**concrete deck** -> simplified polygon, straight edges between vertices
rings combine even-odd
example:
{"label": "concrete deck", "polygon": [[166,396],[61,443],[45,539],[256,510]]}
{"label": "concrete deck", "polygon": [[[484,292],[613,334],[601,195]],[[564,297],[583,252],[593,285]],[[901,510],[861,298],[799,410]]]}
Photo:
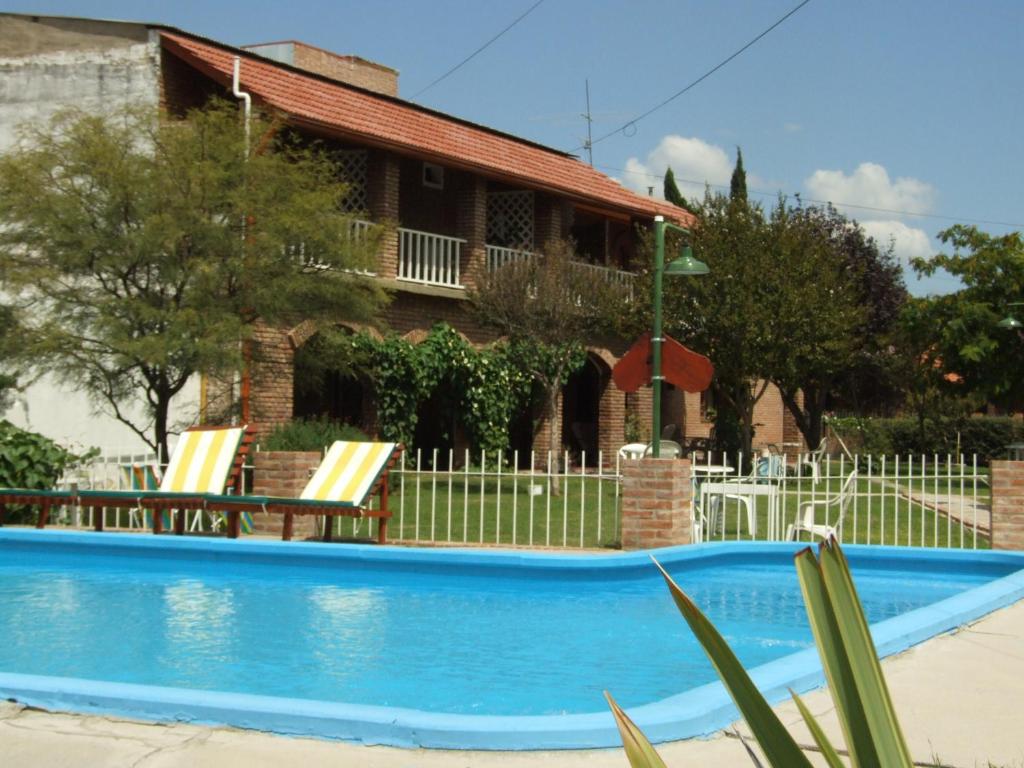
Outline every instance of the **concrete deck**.
{"label": "concrete deck", "polygon": [[[390,768],[445,768],[564,766],[628,768],[622,750],[504,753],[410,750],[281,737],[263,733],[188,725],[157,725],[101,717],[31,711],[12,703],[0,703],[0,764],[14,768],[107,768],[161,768],[187,766],[198,768],[264,768],[291,766]],[[918,765],[952,768],[1024,768],[1024,731],[1021,727],[1024,704],[1024,600],[955,632],[936,638],[885,661],[884,668],[907,739]],[[669,766],[752,766],[739,740],[721,733],[707,740],[687,740],[658,747]],[[804,698],[838,746],[843,741],[827,691],[817,691]],[[792,703],[775,708],[802,745],[813,743]],[[815,765],[825,765],[816,754],[811,756]]]}

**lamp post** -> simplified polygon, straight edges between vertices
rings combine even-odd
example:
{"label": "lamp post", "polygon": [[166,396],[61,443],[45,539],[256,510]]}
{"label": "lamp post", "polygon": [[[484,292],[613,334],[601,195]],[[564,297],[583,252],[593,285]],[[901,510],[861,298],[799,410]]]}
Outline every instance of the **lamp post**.
{"label": "lamp post", "polygon": [[694,276],[708,274],[708,266],[694,257],[690,246],[684,246],[679,257],[673,260],[666,269],[664,262],[665,238],[666,229],[672,229],[687,235],[691,234],[688,230],[665,221],[663,216],[659,215],[654,220],[655,247],[654,292],[654,313],[652,337],[651,341],[652,347],[652,456],[660,459],[661,425],[662,361],[662,291],[663,273],[672,276]]}

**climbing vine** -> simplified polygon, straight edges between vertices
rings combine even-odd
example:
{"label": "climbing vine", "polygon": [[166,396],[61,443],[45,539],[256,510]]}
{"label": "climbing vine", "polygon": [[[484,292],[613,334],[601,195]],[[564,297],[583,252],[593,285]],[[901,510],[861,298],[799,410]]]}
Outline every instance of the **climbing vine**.
{"label": "climbing vine", "polygon": [[442,323],[434,326],[423,341],[417,345],[393,335],[380,340],[365,334],[332,337],[332,346],[352,366],[362,370],[374,381],[379,429],[382,437],[411,445],[414,436],[421,406],[442,387],[453,396],[463,425],[475,450],[496,451],[508,448],[510,423],[517,410],[525,405],[529,397],[532,379],[526,367],[512,348],[503,343],[476,349],[450,326]]}

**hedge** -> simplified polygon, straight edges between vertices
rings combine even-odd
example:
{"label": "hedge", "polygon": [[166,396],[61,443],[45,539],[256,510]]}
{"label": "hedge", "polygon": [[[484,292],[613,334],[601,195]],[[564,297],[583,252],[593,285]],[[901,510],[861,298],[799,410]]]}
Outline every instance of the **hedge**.
{"label": "hedge", "polygon": [[1024,442],[1024,420],[1007,417],[976,416],[954,419],[926,419],[922,426],[915,418],[830,418],[827,424],[853,453],[878,455],[938,455],[942,457],[959,453],[968,456],[976,454],[980,463],[1008,456],[1006,446],[1011,443]]}

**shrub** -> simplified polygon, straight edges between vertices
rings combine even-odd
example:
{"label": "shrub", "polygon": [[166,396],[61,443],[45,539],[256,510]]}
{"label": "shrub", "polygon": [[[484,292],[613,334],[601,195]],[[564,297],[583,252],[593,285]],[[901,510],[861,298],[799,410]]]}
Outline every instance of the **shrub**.
{"label": "shrub", "polygon": [[262,449],[273,451],[319,451],[338,440],[363,441],[367,440],[367,435],[354,426],[324,417],[315,417],[307,419],[298,419],[275,428],[262,443]]}
{"label": "shrub", "polygon": [[[94,448],[81,455],[74,454],[45,436],[21,429],[3,419],[0,423],[0,487],[35,489],[50,489],[55,487],[63,473],[94,457],[99,452]],[[25,522],[33,514],[28,507],[13,507],[8,510],[8,521],[13,522]]]}
{"label": "shrub", "polygon": [[1007,444],[1024,440],[1024,422],[1007,417],[974,416],[973,417],[926,419],[923,424],[912,418],[833,418],[828,423],[853,452],[863,455],[938,455],[942,457],[959,453],[968,456],[977,454],[979,461],[986,463],[993,459],[1005,456]]}

